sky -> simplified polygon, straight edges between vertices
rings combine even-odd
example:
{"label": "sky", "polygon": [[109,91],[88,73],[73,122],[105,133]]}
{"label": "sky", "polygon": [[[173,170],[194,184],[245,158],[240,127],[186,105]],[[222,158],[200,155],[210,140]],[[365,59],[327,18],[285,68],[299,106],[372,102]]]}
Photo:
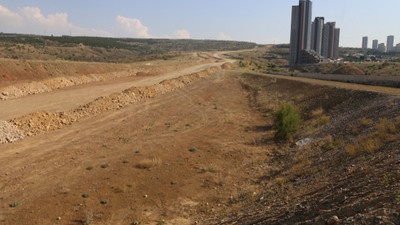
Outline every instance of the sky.
{"label": "sky", "polygon": [[[249,41],[261,44],[271,44],[288,43],[290,38],[291,5],[298,5],[298,0],[112,0],[70,0],[66,1],[46,0],[0,0],[0,32],[48,35],[97,36],[143,38],[181,38]],[[400,43],[400,12],[399,14],[400,0],[313,0],[313,17],[324,16],[326,21],[335,21],[337,27],[341,28],[340,46],[347,47],[361,47],[362,36],[369,36],[370,47],[373,39],[386,43],[386,36],[395,35],[395,43]]]}

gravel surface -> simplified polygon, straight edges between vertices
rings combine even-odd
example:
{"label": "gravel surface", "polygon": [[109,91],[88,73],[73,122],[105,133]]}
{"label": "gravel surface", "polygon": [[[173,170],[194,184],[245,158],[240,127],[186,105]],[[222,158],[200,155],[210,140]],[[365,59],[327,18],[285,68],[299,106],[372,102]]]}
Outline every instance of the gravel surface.
{"label": "gravel surface", "polygon": [[19,140],[24,138],[25,136],[23,132],[17,128],[18,127],[14,125],[5,121],[0,120],[0,144],[7,143],[11,143]]}

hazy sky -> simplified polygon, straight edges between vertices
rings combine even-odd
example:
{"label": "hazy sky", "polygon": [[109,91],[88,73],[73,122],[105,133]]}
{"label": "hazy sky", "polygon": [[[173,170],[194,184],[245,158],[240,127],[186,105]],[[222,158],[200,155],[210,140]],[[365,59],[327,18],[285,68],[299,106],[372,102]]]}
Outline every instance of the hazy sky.
{"label": "hazy sky", "polygon": [[[271,43],[289,43],[291,6],[298,4],[298,0],[112,0],[68,0],[64,1],[48,0],[0,0],[0,32],[11,32],[37,34],[104,36],[120,37],[217,39],[250,41],[262,44]],[[386,36],[395,34],[395,43],[400,43],[400,29],[399,25],[400,17],[400,0],[313,0],[313,18],[317,16],[324,16],[327,21],[336,21],[341,30],[341,46],[348,46],[361,47],[361,36],[369,36],[369,42],[375,39],[386,43]]]}

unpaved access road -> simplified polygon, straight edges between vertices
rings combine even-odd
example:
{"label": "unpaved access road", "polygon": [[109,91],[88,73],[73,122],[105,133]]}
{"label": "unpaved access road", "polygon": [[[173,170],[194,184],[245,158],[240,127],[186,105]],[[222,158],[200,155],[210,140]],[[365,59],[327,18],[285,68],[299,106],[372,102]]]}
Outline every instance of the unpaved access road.
{"label": "unpaved access road", "polygon": [[120,92],[131,87],[135,87],[152,85],[162,81],[178,77],[184,75],[194,73],[216,66],[220,66],[225,62],[214,62],[193,66],[180,70],[147,77],[131,77],[121,78],[104,82],[75,86],[50,92],[44,93],[6,101],[0,101],[0,120],[7,120],[42,110],[52,112],[66,111],[87,103],[101,96],[106,96],[116,92]]}

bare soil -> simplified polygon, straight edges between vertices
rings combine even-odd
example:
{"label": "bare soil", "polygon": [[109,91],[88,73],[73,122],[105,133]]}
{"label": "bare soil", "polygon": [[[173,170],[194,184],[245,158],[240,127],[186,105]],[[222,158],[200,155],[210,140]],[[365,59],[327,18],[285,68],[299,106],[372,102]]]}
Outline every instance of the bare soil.
{"label": "bare soil", "polygon": [[[158,81],[154,84],[174,87],[165,92],[147,87],[140,89],[147,97],[139,101],[133,101],[86,115],[57,129],[46,129],[15,143],[0,145],[0,224],[211,224],[398,224],[400,204],[400,154],[399,150],[400,112],[400,100],[395,89],[384,89],[386,93],[361,90],[363,85],[344,88],[335,83],[313,83],[306,79],[293,80],[224,70],[214,70],[206,75],[187,80],[187,76],[179,78],[184,85],[175,86],[170,77],[164,82]],[[300,107],[304,123],[291,142],[284,143],[274,142],[273,114],[283,101],[291,101]],[[344,148],[363,135],[374,134],[376,125],[383,118],[390,120],[396,130],[371,152],[351,157]],[[101,98],[109,103],[127,93],[141,93],[130,90],[115,89],[115,93]],[[309,114],[320,107],[330,120],[322,125]],[[359,121],[364,117],[372,119],[374,125],[365,128]],[[296,146],[295,141],[310,138],[311,142],[305,146]],[[340,141],[332,147],[324,147],[329,138]],[[92,90],[96,85],[80,86],[76,91]],[[56,113],[51,112],[39,113],[39,117],[50,118]],[[12,120],[27,133],[30,128]],[[149,90],[157,90],[159,94],[147,95]],[[45,94],[31,96],[38,99],[45,98]],[[66,110],[59,108],[62,114]]]}

